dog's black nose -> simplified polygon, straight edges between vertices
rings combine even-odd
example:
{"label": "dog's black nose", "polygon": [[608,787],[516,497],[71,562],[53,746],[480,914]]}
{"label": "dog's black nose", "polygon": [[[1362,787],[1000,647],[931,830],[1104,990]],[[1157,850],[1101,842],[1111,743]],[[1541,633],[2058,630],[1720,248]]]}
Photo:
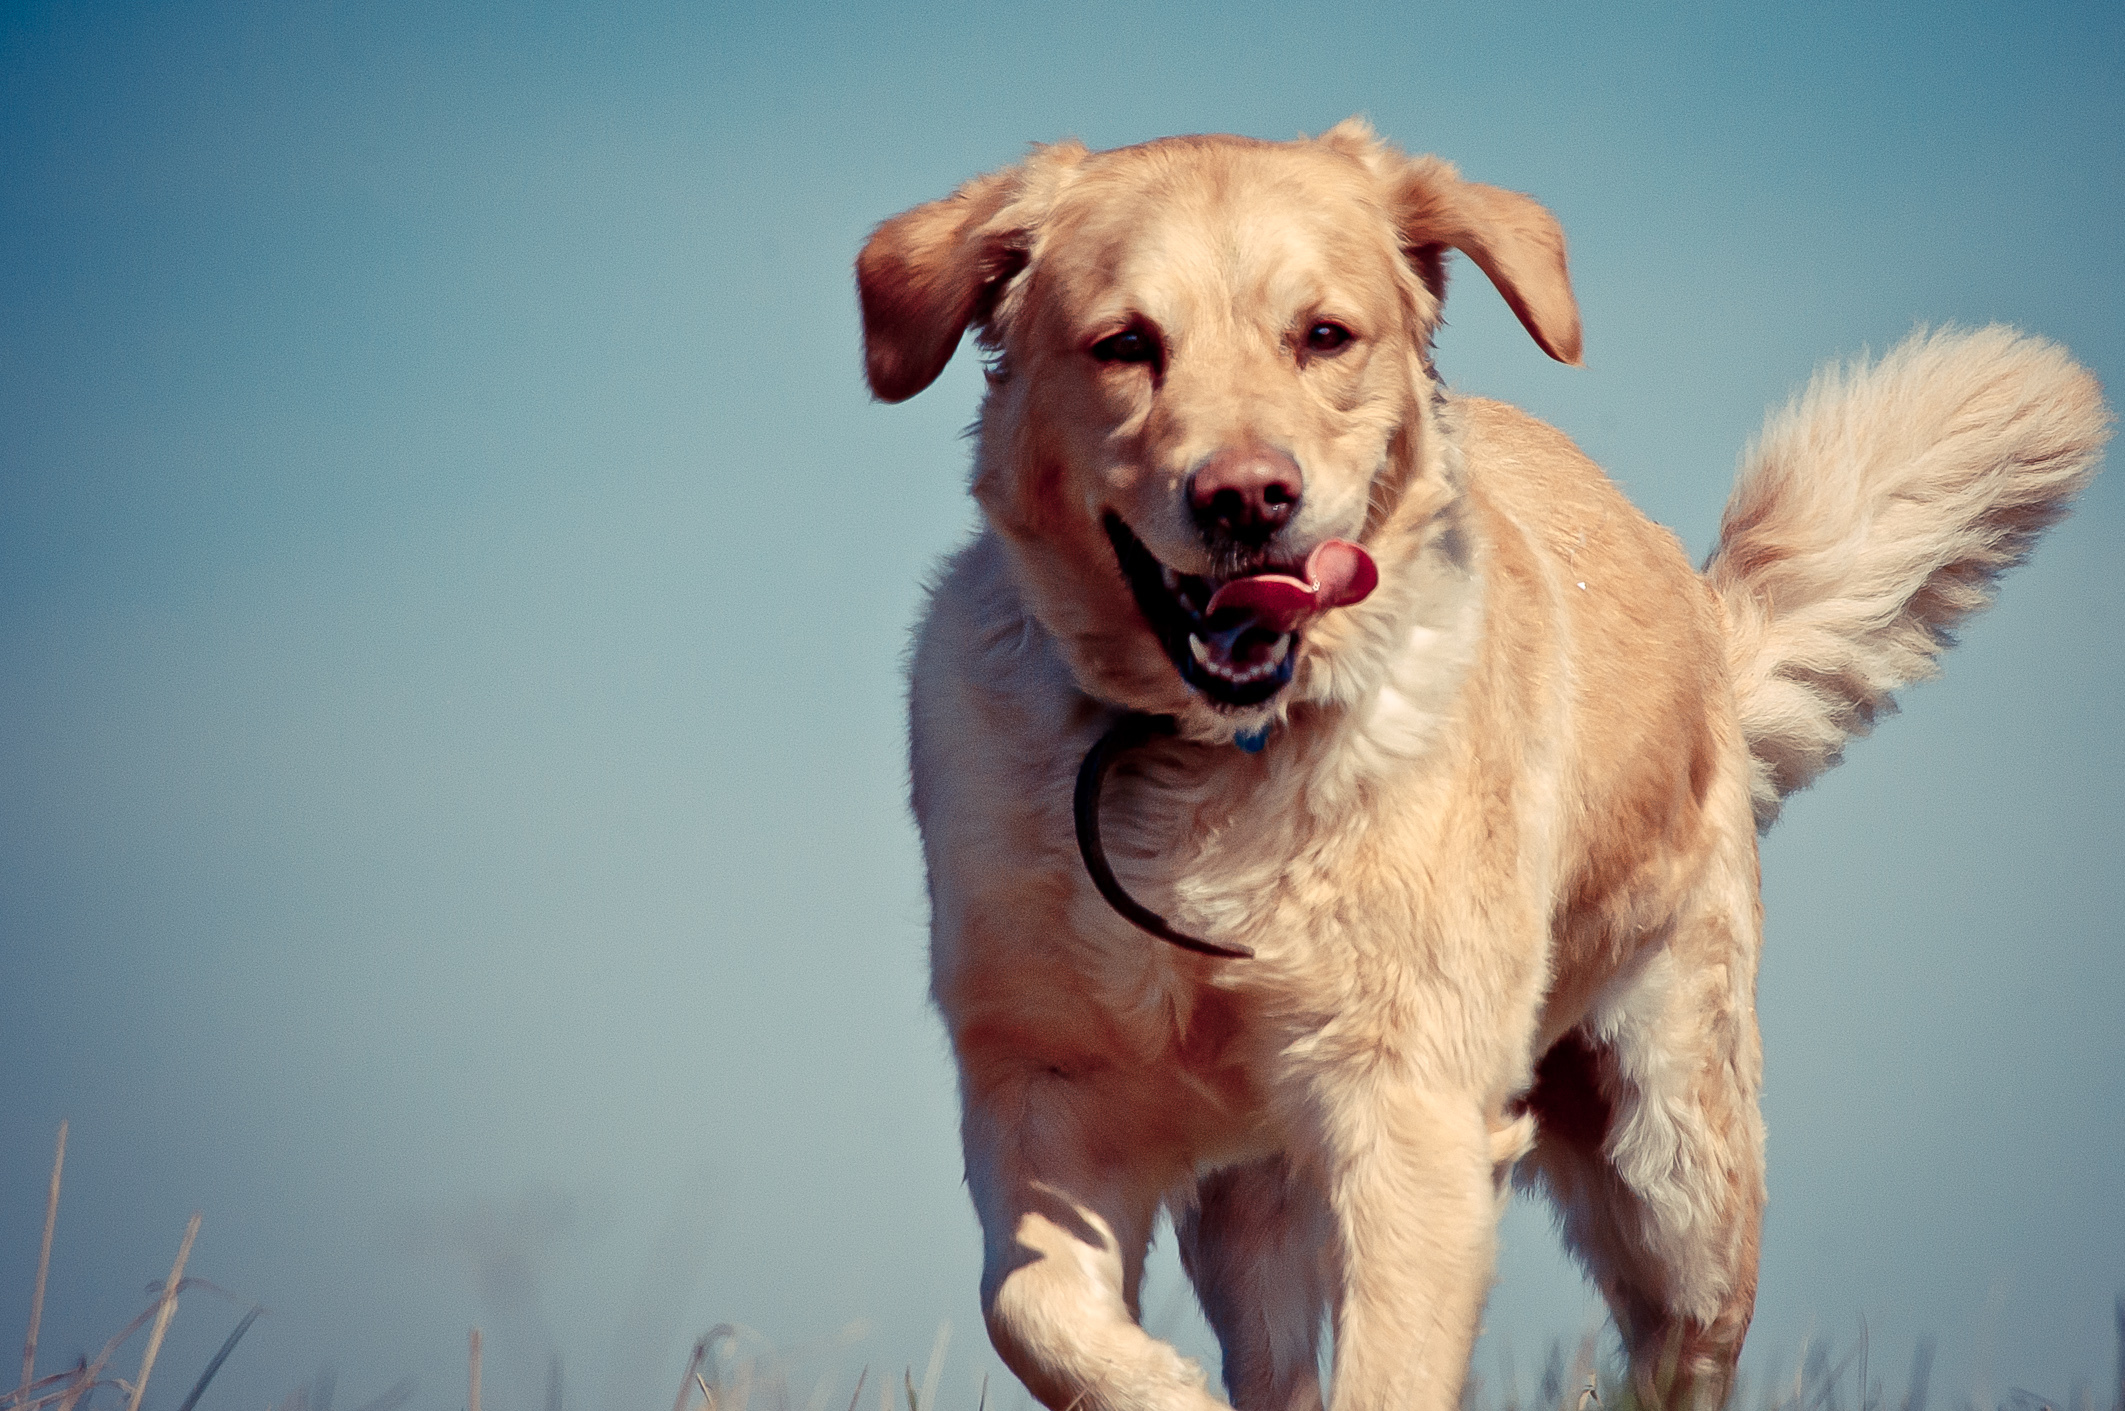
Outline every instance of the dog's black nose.
{"label": "dog's black nose", "polygon": [[1286,452],[1257,443],[1218,450],[1201,463],[1189,477],[1186,494],[1192,518],[1208,539],[1226,538],[1253,547],[1261,546],[1296,515],[1303,488],[1303,476],[1295,460]]}

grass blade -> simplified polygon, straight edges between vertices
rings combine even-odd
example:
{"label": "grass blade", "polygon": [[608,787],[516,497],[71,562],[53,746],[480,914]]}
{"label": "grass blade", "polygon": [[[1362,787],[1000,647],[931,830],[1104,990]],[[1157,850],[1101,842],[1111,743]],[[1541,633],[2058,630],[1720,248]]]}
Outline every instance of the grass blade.
{"label": "grass blade", "polygon": [[34,1380],[34,1364],[47,1278],[69,1124],[63,1119],[59,1127],[54,1161],[49,1185],[48,1198],[24,1351],[20,1393],[26,1393]]}
{"label": "grass blade", "polygon": [[206,1388],[237,1344],[259,1315],[265,1311],[262,1306],[254,1305],[243,1317],[209,1362],[180,1406],[179,1411],[192,1411]]}
{"label": "grass blade", "polygon": [[411,1398],[418,1385],[416,1379],[409,1377],[400,1380],[382,1394],[359,1407],[356,1411],[395,1411]]}
{"label": "grass blade", "polygon": [[921,1391],[921,1406],[927,1411],[935,1406],[944,1361],[952,1330],[949,1320],[940,1320]]}

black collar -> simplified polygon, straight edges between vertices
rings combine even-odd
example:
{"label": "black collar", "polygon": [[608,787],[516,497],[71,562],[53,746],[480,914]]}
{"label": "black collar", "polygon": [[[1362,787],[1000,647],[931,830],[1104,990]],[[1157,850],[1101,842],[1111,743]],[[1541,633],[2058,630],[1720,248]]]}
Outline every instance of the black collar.
{"label": "black collar", "polygon": [[1099,810],[1100,794],[1107,771],[1119,755],[1159,737],[1174,736],[1178,725],[1173,717],[1132,711],[1122,715],[1089,749],[1076,775],[1073,802],[1076,838],[1083,865],[1100,894],[1119,915],[1147,933],[1183,949],[1222,959],[1252,959],[1255,953],[1247,947],[1219,945],[1184,934],[1130,896],[1115,877],[1105,857],[1100,837]]}

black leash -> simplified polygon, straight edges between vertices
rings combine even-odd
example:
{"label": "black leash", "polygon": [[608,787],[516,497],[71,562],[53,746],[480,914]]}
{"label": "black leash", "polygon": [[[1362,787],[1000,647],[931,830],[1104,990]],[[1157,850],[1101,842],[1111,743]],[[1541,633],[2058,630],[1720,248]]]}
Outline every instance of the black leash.
{"label": "black leash", "polygon": [[1214,944],[1177,931],[1166,920],[1131,897],[1116,879],[1105,857],[1100,837],[1099,801],[1106,774],[1118,755],[1160,737],[1172,736],[1178,728],[1173,717],[1132,711],[1121,716],[1088,751],[1076,776],[1073,804],[1076,837],[1083,864],[1100,894],[1120,916],[1151,935],[1189,951],[1218,958],[1251,959],[1255,953],[1249,948]]}

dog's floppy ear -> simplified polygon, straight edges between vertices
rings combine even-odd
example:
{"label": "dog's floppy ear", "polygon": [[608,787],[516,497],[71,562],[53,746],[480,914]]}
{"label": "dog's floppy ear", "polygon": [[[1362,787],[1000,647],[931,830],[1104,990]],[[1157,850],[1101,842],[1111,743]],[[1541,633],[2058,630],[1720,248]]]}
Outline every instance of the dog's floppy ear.
{"label": "dog's floppy ear", "polygon": [[1070,141],[1036,148],[1028,162],[974,179],[945,199],[918,206],[884,222],[872,234],[858,258],[856,272],[863,319],[867,378],[875,396],[890,403],[905,400],[927,387],[944,370],[968,324],[987,318],[1001,285],[1025,266],[1038,213],[1051,201],[1059,180],[1088,154],[1082,144]]}
{"label": "dog's floppy ear", "polygon": [[1486,273],[1539,346],[1555,360],[1581,366],[1581,324],[1568,273],[1565,238],[1561,227],[1548,210],[1526,195],[1464,180],[1450,163],[1429,155],[1403,161],[1398,171],[1390,171],[1393,210],[1411,258],[1436,298],[1444,295],[1443,251],[1447,246],[1463,251]]}
{"label": "dog's floppy ear", "polygon": [[855,263],[863,322],[867,377],[874,395],[885,402],[900,402],[923,390],[941,373],[990,290],[1023,263],[1024,253],[1008,232],[989,229],[1018,190],[1021,172],[1013,167],[972,180],[945,199],[921,205],[883,222],[872,234]]}

